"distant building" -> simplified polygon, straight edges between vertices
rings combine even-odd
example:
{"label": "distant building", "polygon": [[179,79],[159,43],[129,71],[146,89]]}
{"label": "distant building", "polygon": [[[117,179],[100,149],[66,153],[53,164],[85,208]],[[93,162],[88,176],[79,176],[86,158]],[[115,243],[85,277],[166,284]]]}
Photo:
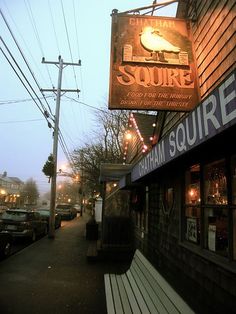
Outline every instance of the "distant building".
{"label": "distant building", "polygon": [[16,177],[9,177],[7,176],[7,172],[2,173],[4,174],[0,174],[0,205],[5,205],[11,208],[13,207],[17,207],[20,205],[21,201],[21,195],[24,184],[25,183],[18,178]]}

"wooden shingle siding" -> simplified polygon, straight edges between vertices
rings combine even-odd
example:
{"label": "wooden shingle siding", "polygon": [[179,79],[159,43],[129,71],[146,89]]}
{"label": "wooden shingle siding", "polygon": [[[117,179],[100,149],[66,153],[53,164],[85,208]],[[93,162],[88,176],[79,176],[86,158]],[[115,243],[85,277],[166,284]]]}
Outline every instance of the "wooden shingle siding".
{"label": "wooden shingle siding", "polygon": [[167,112],[163,129],[161,137],[163,137],[179,122],[186,114],[187,113],[177,112]]}
{"label": "wooden shingle siding", "polygon": [[223,0],[201,1],[191,1],[189,8],[188,16],[191,16],[196,9],[197,21],[192,23],[194,46],[199,76],[200,94],[202,99],[219,84],[232,69],[235,68],[236,52],[235,44],[236,40],[235,30],[236,28],[236,17],[235,19],[236,5],[235,0]]}
{"label": "wooden shingle siding", "polygon": [[[195,54],[197,69],[199,80],[200,95],[202,100],[235,68],[236,68],[236,0],[192,0],[188,1],[180,0],[180,8],[178,11],[177,17],[182,18],[188,18],[192,19],[193,47]],[[176,123],[181,120],[186,113],[168,112],[165,121],[161,137],[164,137]]]}

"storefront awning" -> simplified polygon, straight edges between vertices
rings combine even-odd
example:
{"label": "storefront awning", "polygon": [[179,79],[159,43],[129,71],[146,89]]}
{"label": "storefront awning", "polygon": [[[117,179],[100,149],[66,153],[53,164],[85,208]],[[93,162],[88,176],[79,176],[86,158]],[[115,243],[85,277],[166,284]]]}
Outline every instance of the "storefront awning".
{"label": "storefront awning", "polygon": [[133,165],[124,164],[126,165],[120,164],[104,163],[100,165],[100,175],[99,179],[100,183],[104,182],[113,181],[119,181],[122,177],[131,172]]}

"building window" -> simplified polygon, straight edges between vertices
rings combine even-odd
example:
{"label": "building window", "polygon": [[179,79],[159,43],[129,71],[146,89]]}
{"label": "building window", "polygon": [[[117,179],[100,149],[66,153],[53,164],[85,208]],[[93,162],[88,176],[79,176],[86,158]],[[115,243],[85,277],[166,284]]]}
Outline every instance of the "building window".
{"label": "building window", "polygon": [[184,216],[185,224],[185,239],[191,242],[196,244],[200,244],[200,166],[201,165],[197,164],[190,167],[186,172],[185,183],[186,181],[185,200],[185,218]]}
{"label": "building window", "polygon": [[231,162],[231,173],[232,191],[232,197],[233,219],[233,259],[236,260],[236,155],[232,157]]}
{"label": "building window", "polygon": [[228,256],[228,209],[226,208],[217,207],[215,208],[205,208],[205,219],[204,223],[205,229],[205,247],[209,250],[217,253],[223,256]]}
{"label": "building window", "polygon": [[[213,162],[205,165],[195,164],[187,169],[185,175],[185,200],[183,216],[184,235],[184,239],[193,244],[222,256],[236,260],[236,156],[232,156],[230,164],[224,159]],[[230,247],[229,243],[234,243]]]}
{"label": "building window", "polygon": [[211,204],[224,205],[228,203],[227,196],[227,192],[226,171],[226,167],[225,162],[223,159],[222,161],[218,161],[210,164],[205,167],[205,204]]}
{"label": "building window", "polygon": [[229,227],[228,218],[228,208],[224,205],[228,205],[227,190],[226,167],[225,160],[221,160],[209,164],[205,166],[204,189],[205,206],[204,211],[204,217],[205,237],[204,246],[209,250],[217,253],[224,256],[228,256],[228,225]]}

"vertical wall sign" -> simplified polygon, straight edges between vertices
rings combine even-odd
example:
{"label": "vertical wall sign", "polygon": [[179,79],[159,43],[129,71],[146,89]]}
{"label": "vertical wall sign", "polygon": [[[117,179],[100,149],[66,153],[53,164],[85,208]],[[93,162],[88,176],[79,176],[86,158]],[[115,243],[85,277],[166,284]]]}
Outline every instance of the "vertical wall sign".
{"label": "vertical wall sign", "polygon": [[196,70],[192,48],[191,31],[189,21],[173,18],[115,14],[112,17],[111,54],[110,74],[109,109],[137,109],[179,111],[190,111],[199,103],[199,97]]}

